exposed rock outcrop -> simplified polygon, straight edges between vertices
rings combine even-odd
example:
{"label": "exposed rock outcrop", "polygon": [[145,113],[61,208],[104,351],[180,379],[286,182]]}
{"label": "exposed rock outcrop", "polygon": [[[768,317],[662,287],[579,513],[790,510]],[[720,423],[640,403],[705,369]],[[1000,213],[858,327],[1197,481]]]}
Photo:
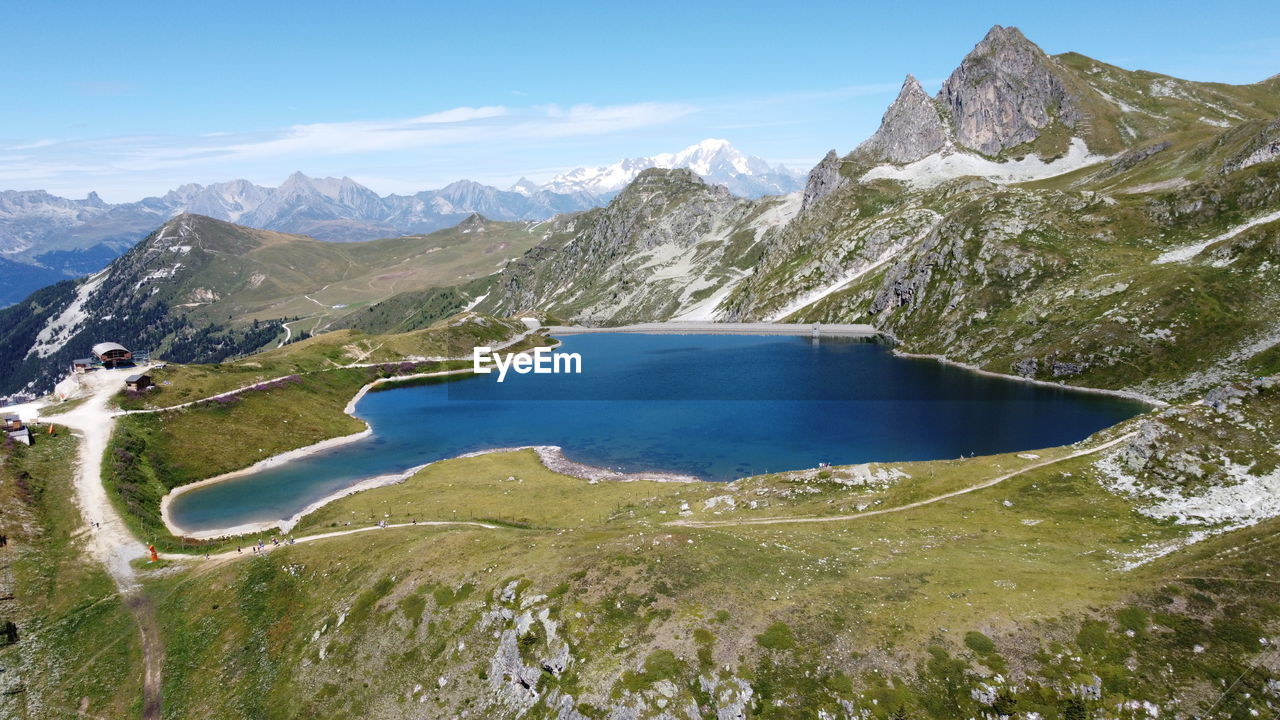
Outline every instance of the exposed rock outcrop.
{"label": "exposed rock outcrop", "polygon": [[1052,60],[1016,28],[994,26],[944,83],[938,97],[951,115],[957,143],[988,155],[997,155],[1002,151],[1037,139],[1041,131],[1057,120],[1072,129],[1082,118],[1077,99],[1069,92],[1057,73]]}
{"label": "exposed rock outcrop", "polygon": [[898,96],[885,113],[880,126],[876,133],[858,148],[858,152],[870,159],[895,163],[909,163],[923,158],[943,148],[948,142],[948,128],[935,103],[926,93],[914,76],[907,75]]}
{"label": "exposed rock outcrop", "polygon": [[802,198],[802,210],[807,209],[815,203],[833,192],[845,182],[839,171],[841,161],[833,148],[824,157],[810,172]]}
{"label": "exposed rock outcrop", "polygon": [[1248,145],[1245,150],[1228,160],[1223,166],[1223,173],[1229,173],[1280,157],[1280,117],[1266,126]]}

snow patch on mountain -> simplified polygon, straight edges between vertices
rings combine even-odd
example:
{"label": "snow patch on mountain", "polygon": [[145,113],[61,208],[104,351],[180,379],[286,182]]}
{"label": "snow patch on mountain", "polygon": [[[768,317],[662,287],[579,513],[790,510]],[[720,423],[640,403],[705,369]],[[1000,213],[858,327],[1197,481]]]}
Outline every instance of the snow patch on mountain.
{"label": "snow patch on mountain", "polygon": [[49,319],[37,335],[35,342],[27,352],[27,356],[35,355],[41,358],[47,357],[57,352],[77,333],[88,317],[84,310],[85,305],[92,295],[101,285],[109,274],[109,270],[103,270],[87,279],[77,290],[76,298],[58,315]]}
{"label": "snow patch on mountain", "polygon": [[1152,264],[1162,264],[1185,261],[1193,258],[1209,246],[1232,238],[1247,230],[1256,226],[1280,220],[1280,210],[1251,219],[1219,235],[1199,242],[1184,246],[1163,253],[1154,260]]}
{"label": "snow patch on mountain", "polygon": [[1082,138],[1073,138],[1066,155],[1047,162],[1036,156],[1028,156],[1021,159],[998,162],[973,154],[950,150],[946,150],[905,165],[879,165],[864,173],[861,180],[886,179],[901,181],[919,188],[928,188],[957,177],[976,176],[1001,184],[1026,182],[1048,178],[1077,170],[1110,159],[1106,156],[1091,154]]}

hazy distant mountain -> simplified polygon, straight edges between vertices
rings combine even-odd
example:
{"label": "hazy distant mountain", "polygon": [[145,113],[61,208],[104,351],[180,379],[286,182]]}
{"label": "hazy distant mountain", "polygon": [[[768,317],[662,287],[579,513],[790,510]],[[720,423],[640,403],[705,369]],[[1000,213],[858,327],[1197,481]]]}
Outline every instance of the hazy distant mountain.
{"label": "hazy distant mountain", "polygon": [[467,180],[410,195],[380,195],[350,178],[311,178],[299,172],[288,177],[278,188],[264,187],[242,179],[206,185],[185,184],[161,196],[130,203],[110,204],[93,193],[78,201],[39,191],[0,191],[0,307],[16,302],[36,289],[68,277],[78,277],[99,270],[168,218],[184,213],[194,213],[255,228],[305,234],[321,240],[346,242],[432,231],[456,225],[474,212],[496,221],[539,220],[603,205],[645,167],[687,167],[713,183],[725,185],[734,194],[750,197],[790,192],[802,186],[802,176],[739,152],[724,140],[707,140],[677,153],[627,160],[608,167],[576,170],[540,185],[522,177],[509,191]]}
{"label": "hazy distant mountain", "polygon": [[[646,169],[689,169],[710,183],[726,186],[734,195],[751,198],[789,193],[803,187],[805,173],[793,171],[783,166],[771,166],[760,158],[743,154],[723,139],[706,139],[677,153],[667,153],[650,157],[625,159],[611,165],[592,168],[581,168],[556,176],[541,188],[560,193],[582,192],[597,196],[609,196],[619,191]],[[513,189],[532,186],[529,181],[522,179]]]}

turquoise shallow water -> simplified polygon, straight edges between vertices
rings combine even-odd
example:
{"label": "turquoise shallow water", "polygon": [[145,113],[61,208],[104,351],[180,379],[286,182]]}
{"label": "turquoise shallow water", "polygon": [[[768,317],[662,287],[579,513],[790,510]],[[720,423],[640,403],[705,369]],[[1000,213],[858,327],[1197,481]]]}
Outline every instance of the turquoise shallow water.
{"label": "turquoise shallow water", "polygon": [[358,404],[357,415],[372,425],[373,437],[247,476],[191,491],[176,498],[170,509],[175,524],[193,531],[287,518],[311,503],[360,480],[481,449],[524,445],[560,445],[571,460],[627,471],[668,471],[721,481],[768,471],[871,461],[922,460],[1040,448],[1070,443],[1145,410],[1142,404],[1125,399],[1040,386],[981,375],[932,361],[898,358],[879,344],[844,340],[754,336],[589,334],[566,337],[559,351],[580,353],[584,372],[577,375],[509,375],[500,384],[495,373],[451,382],[370,393]]}

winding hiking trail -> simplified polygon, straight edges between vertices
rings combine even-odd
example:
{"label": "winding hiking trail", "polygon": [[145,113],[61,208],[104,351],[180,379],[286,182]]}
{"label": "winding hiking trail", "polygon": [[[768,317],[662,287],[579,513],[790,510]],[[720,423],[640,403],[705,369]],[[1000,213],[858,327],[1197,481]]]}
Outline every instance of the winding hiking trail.
{"label": "winding hiking trail", "polygon": [[933,497],[899,506],[846,515],[777,517],[716,520],[676,520],[665,523],[670,526],[702,528],[755,525],[765,525],[847,521],[910,510],[997,485],[1009,479],[1035,469],[1100,452],[1128,440],[1136,435],[1135,430],[1095,446],[1075,451],[1063,456],[1032,463],[992,479]]}
{"label": "winding hiking trail", "polygon": [[[348,529],[295,537],[292,541],[276,545],[268,544],[263,547],[263,552],[268,552],[293,545],[380,530],[416,527],[468,526],[492,530],[500,530],[501,526],[474,521],[420,521],[416,522],[365,526]],[[228,551],[202,556],[180,553],[159,553],[159,557],[168,560],[205,560],[209,561],[234,559],[253,556],[252,545],[248,545],[249,551]]]}

